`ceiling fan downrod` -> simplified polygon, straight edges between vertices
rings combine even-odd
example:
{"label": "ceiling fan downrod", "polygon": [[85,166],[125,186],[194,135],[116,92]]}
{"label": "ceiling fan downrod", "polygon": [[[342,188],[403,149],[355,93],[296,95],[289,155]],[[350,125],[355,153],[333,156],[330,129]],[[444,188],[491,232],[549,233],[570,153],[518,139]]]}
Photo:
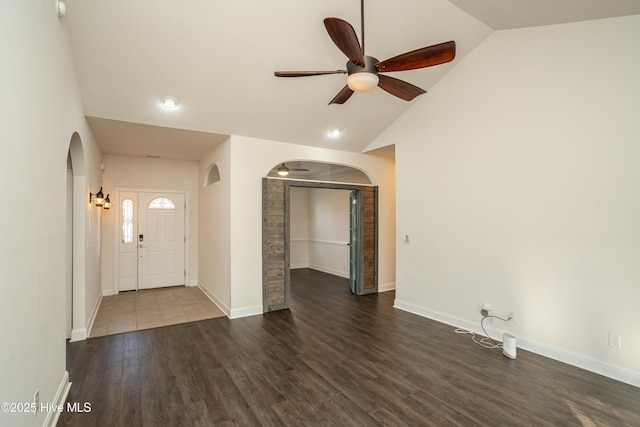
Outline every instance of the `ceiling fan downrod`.
{"label": "ceiling fan downrod", "polygon": [[362,54],[365,55],[365,34],[364,25],[365,27],[364,20],[364,0],[361,0],[361,38]]}

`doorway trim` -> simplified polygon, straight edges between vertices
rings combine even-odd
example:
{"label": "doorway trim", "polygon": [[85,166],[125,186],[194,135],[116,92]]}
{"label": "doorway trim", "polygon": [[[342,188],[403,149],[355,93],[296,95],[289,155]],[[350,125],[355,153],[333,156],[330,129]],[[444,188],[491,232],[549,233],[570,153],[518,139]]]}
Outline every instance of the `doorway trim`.
{"label": "doorway trim", "polygon": [[66,231],[71,234],[70,246],[66,250],[71,251],[70,262],[71,273],[66,276],[72,281],[66,285],[71,290],[71,325],[70,342],[85,340],[87,336],[87,329],[85,308],[86,302],[85,284],[86,280],[86,257],[85,257],[87,209],[86,205],[87,183],[83,143],[79,134],[75,131],[71,137],[67,154],[71,161],[71,192],[66,195],[72,199],[70,204],[71,212],[67,212],[66,220],[71,220],[71,230]]}
{"label": "doorway trim", "polygon": [[358,191],[361,195],[361,229],[358,235],[358,241],[361,248],[358,273],[361,285],[358,290],[360,295],[378,292],[378,187],[374,185],[340,183],[271,178],[264,177],[262,182],[263,210],[262,216],[263,224],[263,312],[275,311],[289,308],[290,288],[290,187],[298,187]]}

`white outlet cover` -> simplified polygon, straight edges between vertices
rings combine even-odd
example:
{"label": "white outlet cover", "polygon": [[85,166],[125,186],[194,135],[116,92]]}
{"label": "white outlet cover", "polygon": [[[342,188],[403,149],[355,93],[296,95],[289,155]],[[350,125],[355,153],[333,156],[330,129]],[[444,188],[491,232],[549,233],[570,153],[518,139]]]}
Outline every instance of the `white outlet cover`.
{"label": "white outlet cover", "polygon": [[621,336],[616,334],[609,333],[609,346],[614,348],[621,349]]}

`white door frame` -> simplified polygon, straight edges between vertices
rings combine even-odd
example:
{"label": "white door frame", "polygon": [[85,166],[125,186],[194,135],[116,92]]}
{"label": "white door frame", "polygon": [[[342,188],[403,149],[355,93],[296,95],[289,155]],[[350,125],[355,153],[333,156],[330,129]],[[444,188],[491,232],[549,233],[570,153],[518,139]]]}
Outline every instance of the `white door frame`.
{"label": "white door frame", "polygon": [[[136,192],[169,193],[184,194],[186,207],[185,208],[185,269],[186,273],[185,282],[185,286],[190,286],[188,278],[190,277],[188,244],[190,239],[189,236],[190,224],[189,217],[191,210],[191,200],[189,190],[176,189],[136,187],[114,187],[115,198],[114,207],[113,209],[118,218],[114,222],[114,235],[112,252],[113,256],[113,291],[109,293],[102,293],[107,296],[119,293],[118,285],[119,269],[119,246],[121,218],[121,207],[120,192]],[[134,236],[134,240],[137,242],[137,236]],[[139,207],[135,206],[136,211]]]}
{"label": "white door frame", "polygon": [[73,243],[73,218],[74,196],[73,188],[74,184],[73,168],[68,168],[67,173],[66,211],[66,230],[65,234],[66,240],[66,282],[65,286],[66,292],[66,305],[65,316],[66,320],[65,331],[65,338],[71,339],[73,328],[73,256],[74,252]]}

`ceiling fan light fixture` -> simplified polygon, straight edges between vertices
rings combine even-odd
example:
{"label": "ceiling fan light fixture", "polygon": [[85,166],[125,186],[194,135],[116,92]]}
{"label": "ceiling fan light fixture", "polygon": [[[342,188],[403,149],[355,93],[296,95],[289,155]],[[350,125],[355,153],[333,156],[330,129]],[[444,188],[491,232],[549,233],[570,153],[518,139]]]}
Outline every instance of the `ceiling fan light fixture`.
{"label": "ceiling fan light fixture", "polygon": [[286,163],[282,163],[277,169],[277,171],[278,175],[283,176],[287,176],[289,173],[289,168],[284,164]]}
{"label": "ceiling fan light fixture", "polygon": [[356,92],[367,92],[375,88],[378,84],[379,78],[376,74],[368,72],[358,72],[350,74],[347,78],[347,84],[350,89]]}

